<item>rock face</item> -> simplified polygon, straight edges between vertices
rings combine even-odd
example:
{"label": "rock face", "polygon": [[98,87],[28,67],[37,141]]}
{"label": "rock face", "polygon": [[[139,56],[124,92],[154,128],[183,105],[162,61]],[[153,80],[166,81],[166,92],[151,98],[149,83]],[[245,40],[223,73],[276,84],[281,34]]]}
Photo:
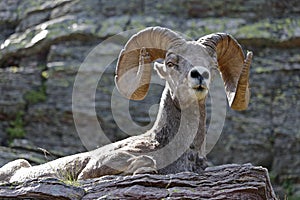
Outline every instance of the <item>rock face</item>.
{"label": "rock face", "polygon": [[202,175],[188,172],[166,175],[154,175],[148,174],[129,176],[105,176],[101,178],[77,182],[70,182],[67,184],[61,180],[55,179],[35,180],[18,185],[0,185],[0,198],[5,198],[9,199],[20,198],[29,199],[27,198],[42,199],[70,199],[74,200],[103,199],[163,199],[167,198],[174,199],[208,199],[212,200],[223,199],[237,200],[242,199],[277,200],[268,177],[268,173],[266,169],[261,167],[254,167],[248,164],[243,165],[226,165],[215,167],[208,167]]}
{"label": "rock face", "polygon": [[[215,165],[227,163],[244,163],[248,162],[268,168],[277,193],[282,196],[300,196],[300,170],[298,166],[300,161],[300,108],[299,104],[300,94],[299,82],[300,76],[300,2],[295,0],[287,2],[277,0],[267,1],[236,1],[230,0],[225,3],[218,1],[201,2],[192,0],[178,0],[156,1],[134,0],[127,1],[89,0],[62,0],[44,1],[0,0],[0,141],[1,147],[0,166],[17,158],[25,158],[35,165],[58,157],[84,151],[88,148],[94,148],[103,143],[101,138],[89,138],[92,144],[87,147],[81,136],[77,134],[72,114],[72,99],[73,85],[78,69],[93,48],[110,37],[123,31],[157,25],[168,27],[195,39],[212,32],[226,32],[232,34],[245,48],[255,52],[251,72],[251,102],[248,110],[243,112],[235,112],[228,109],[225,125],[220,139],[208,158]],[[108,62],[96,88],[95,101],[97,118],[110,141],[114,141],[128,136],[121,122],[117,121],[111,107],[111,101],[114,88],[114,79],[115,54],[123,47],[119,44],[126,42],[126,38],[119,37],[120,43],[107,42],[107,49],[98,52],[93,59],[96,67]],[[154,84],[150,89],[148,97],[141,102],[129,102],[131,118],[145,130],[150,127],[156,114],[155,106],[159,101],[162,87]],[[84,113],[88,118],[90,113]],[[124,120],[128,117],[118,117]]]}

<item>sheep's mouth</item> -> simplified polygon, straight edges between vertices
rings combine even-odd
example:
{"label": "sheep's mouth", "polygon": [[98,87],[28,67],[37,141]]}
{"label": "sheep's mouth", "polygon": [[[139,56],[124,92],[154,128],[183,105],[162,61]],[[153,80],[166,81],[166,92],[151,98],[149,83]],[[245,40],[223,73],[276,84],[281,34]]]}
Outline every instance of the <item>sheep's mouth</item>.
{"label": "sheep's mouth", "polygon": [[204,91],[208,89],[205,85],[198,85],[191,87],[198,92],[200,92]]}

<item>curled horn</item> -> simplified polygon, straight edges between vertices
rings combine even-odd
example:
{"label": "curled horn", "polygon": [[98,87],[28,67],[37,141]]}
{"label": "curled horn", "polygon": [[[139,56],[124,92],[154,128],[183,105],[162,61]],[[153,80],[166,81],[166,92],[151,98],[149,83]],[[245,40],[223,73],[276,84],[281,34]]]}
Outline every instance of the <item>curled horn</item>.
{"label": "curled horn", "polygon": [[199,38],[198,42],[206,46],[208,51],[211,56],[217,56],[218,66],[222,76],[223,82],[224,80],[225,90],[229,104],[233,110],[244,110],[248,107],[250,95],[249,86],[249,74],[250,66],[252,58],[252,52],[248,52],[246,58],[240,45],[231,35],[224,33],[216,33]]}
{"label": "curled horn", "polygon": [[142,100],[147,94],[149,87],[151,76],[152,69],[151,62],[157,59],[162,58],[164,59],[167,51],[171,48],[185,43],[185,40],[176,33],[166,28],[156,27],[151,27],[143,30],[132,36],[126,44],[122,51],[120,52],[117,64],[115,80],[117,88],[122,95],[129,99],[136,100]]}

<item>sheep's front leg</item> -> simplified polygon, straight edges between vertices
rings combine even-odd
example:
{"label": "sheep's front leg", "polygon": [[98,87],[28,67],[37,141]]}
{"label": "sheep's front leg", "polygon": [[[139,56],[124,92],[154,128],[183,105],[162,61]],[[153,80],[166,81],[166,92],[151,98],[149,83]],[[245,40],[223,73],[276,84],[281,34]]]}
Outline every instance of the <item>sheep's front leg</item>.
{"label": "sheep's front leg", "polygon": [[99,156],[97,159],[97,156],[92,157],[92,158],[87,165],[78,176],[78,179],[87,179],[100,177],[106,175],[111,175],[122,174],[126,175],[144,173],[152,173],[156,172],[156,162],[152,157],[144,155],[138,156],[132,154],[124,151],[120,151],[104,156]]}

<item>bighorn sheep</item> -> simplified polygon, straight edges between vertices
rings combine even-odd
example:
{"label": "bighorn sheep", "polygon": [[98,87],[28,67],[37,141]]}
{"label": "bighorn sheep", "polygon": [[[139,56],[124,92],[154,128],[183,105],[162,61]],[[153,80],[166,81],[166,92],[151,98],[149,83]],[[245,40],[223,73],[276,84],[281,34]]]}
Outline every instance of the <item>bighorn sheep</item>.
{"label": "bighorn sheep", "polygon": [[[151,63],[158,59],[164,59],[164,65],[156,62],[154,67],[160,77],[166,81],[160,104],[158,116],[152,129],[141,135],[132,137],[100,148],[93,151],[64,157],[38,166],[32,166],[25,160],[20,159],[7,164],[0,169],[0,180],[12,182],[17,181],[23,181],[34,178],[57,176],[58,172],[63,173],[76,168],[76,179],[86,179],[111,174],[128,174],[154,172],[165,174],[186,171],[201,172],[205,166],[205,136],[206,132],[205,125],[205,100],[215,71],[219,71],[224,82],[225,90],[229,104],[234,110],[243,110],[247,108],[249,101],[249,70],[253,52],[248,52],[246,58],[241,47],[233,37],[225,33],[216,33],[205,36],[196,41],[187,41],[178,34],[166,28],[158,27],[150,27],[139,32],[131,37],[119,55],[116,71],[115,82],[120,93],[129,99],[140,100],[146,96],[149,86],[152,68]],[[169,148],[168,145],[174,141],[177,148]],[[172,156],[178,158],[173,162]],[[182,134],[177,137],[178,133]]]}

